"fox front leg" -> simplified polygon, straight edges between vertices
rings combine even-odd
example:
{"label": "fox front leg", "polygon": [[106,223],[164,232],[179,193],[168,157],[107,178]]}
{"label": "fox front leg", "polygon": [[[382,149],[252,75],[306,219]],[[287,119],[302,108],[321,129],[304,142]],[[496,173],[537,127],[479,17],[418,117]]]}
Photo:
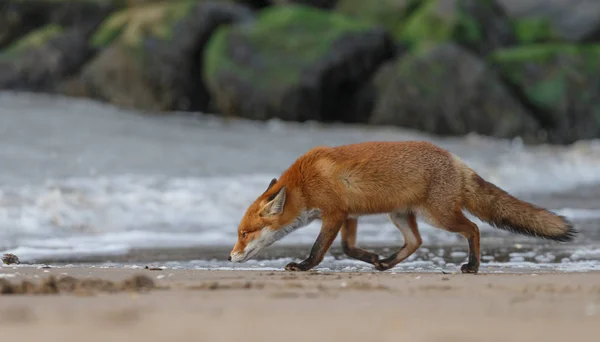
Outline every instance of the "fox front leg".
{"label": "fox front leg", "polygon": [[311,249],[310,255],[306,259],[299,263],[291,262],[285,266],[285,270],[290,271],[307,271],[318,265],[323,259],[328,250],[337,236],[345,219],[344,217],[337,217],[334,219],[323,219],[323,223],[319,234],[314,244]]}

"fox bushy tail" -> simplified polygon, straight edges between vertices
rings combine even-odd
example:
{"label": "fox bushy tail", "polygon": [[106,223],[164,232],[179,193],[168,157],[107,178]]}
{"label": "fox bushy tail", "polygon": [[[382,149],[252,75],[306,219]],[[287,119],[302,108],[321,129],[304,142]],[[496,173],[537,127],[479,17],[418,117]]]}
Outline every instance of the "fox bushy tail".
{"label": "fox bushy tail", "polygon": [[464,168],[463,178],[464,176],[465,195],[463,199],[463,206],[471,213],[483,221],[494,227],[520,234],[564,242],[573,240],[577,232],[570,221],[563,216],[558,215],[547,210],[516,198],[497,186],[485,180],[469,168]]}

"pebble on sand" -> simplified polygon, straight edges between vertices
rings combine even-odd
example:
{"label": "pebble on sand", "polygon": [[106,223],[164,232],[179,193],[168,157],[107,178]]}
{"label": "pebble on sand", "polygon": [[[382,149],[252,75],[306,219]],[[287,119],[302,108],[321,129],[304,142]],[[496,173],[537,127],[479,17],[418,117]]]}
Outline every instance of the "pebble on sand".
{"label": "pebble on sand", "polygon": [[10,253],[5,253],[7,254],[3,254],[2,259],[3,263],[8,265],[15,264],[20,264],[19,258],[15,255]]}

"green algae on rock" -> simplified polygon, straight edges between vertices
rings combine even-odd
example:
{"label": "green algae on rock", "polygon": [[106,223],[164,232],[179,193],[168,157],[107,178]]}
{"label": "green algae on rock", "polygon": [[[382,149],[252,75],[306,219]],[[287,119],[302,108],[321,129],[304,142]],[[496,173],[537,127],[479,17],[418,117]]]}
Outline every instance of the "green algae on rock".
{"label": "green algae on rock", "polygon": [[85,34],[89,34],[108,14],[119,7],[115,2],[99,0],[2,0],[0,3],[0,49],[23,37],[32,31],[50,25],[56,25],[65,28],[76,28]]}
{"label": "green algae on rock", "polygon": [[87,43],[87,37],[104,18],[118,6],[111,2],[95,0],[79,0],[75,1],[59,0],[3,0],[0,5],[0,84],[0,89],[55,92],[61,82],[75,74],[94,53]]}
{"label": "green algae on rock", "polygon": [[107,19],[90,39],[90,44],[103,51],[86,66],[79,80],[72,80],[76,84],[81,83],[93,97],[119,105],[154,111],[183,110],[205,110],[208,103],[208,96],[202,83],[201,74],[202,53],[205,43],[218,26],[239,21],[250,20],[254,18],[251,10],[243,6],[228,2],[206,1],[187,1],[154,3],[128,8],[112,15]]}
{"label": "green algae on rock", "polygon": [[524,18],[522,19],[511,20],[511,23],[519,44],[527,44],[547,42],[558,42],[563,40],[560,35],[549,20],[544,18]]}
{"label": "green algae on rock", "polygon": [[38,48],[49,42],[48,41],[57,37],[64,32],[64,28],[59,25],[51,24],[32,31],[0,52],[0,59],[8,59],[19,58],[21,53],[33,48]]}
{"label": "green algae on rock", "polygon": [[33,31],[11,45],[0,53],[0,89],[5,89],[53,92],[58,84],[65,79],[76,73],[91,55],[92,51],[87,44],[85,34],[79,30],[73,28],[67,29],[52,24]]}
{"label": "green algae on rock", "polygon": [[523,96],[525,101],[535,108],[538,119],[549,132],[549,138],[551,142],[560,143],[571,143],[580,139],[600,138],[600,44],[588,44],[584,45],[564,43],[565,44],[538,44],[499,50],[489,56],[489,60],[498,67],[504,76]]}
{"label": "green algae on rock", "polygon": [[190,14],[197,1],[191,0],[182,0],[184,1],[150,3],[146,5],[125,8],[113,14],[106,19],[96,31],[90,40],[91,45],[95,47],[105,47],[117,39],[127,45],[132,46],[139,47],[145,39],[149,37],[166,40],[173,39],[173,31],[176,24]]}
{"label": "green algae on rock", "polygon": [[218,108],[225,114],[263,120],[276,117],[286,120],[363,121],[367,118],[350,118],[345,115],[347,106],[351,106],[352,95],[383,61],[392,56],[392,38],[381,28],[351,19],[341,14],[300,5],[287,5],[268,8],[261,12],[254,23],[220,28],[212,37],[206,50],[204,65],[204,80]]}
{"label": "green algae on rock", "polygon": [[504,85],[499,77],[483,60],[464,48],[451,42],[437,44],[433,43],[424,45],[381,70],[375,79],[378,87],[378,98],[370,122],[379,125],[395,125],[413,128],[440,135],[461,135],[473,132],[500,138],[510,138],[521,136],[526,141],[532,142],[538,140],[539,126],[527,109],[516,99]]}
{"label": "green algae on rock", "polygon": [[543,22],[551,28],[554,37],[558,40],[570,42],[584,42],[597,41],[600,37],[600,1],[595,0],[496,0],[505,10],[510,19],[516,21],[526,21]]}
{"label": "green algae on rock", "polygon": [[417,47],[424,42],[439,42],[454,41],[475,51],[484,56],[496,48],[513,45],[516,40],[510,24],[502,9],[492,0],[423,0],[424,2],[408,19],[403,29],[402,40],[408,44]]}
{"label": "green algae on rock", "polygon": [[417,8],[420,2],[419,0],[383,0],[375,1],[353,0],[339,0],[335,8],[337,12],[347,15],[350,17],[373,24],[379,24],[385,27],[394,39],[396,41],[401,41],[403,35],[403,31],[405,23],[410,14]]}

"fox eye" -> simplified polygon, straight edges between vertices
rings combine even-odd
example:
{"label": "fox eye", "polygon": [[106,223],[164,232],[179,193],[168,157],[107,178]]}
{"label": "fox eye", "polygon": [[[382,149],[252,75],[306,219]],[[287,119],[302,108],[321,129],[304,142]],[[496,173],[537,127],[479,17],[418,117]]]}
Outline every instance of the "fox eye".
{"label": "fox eye", "polygon": [[247,232],[243,232],[241,236],[243,237],[241,238],[246,238],[247,236]]}

